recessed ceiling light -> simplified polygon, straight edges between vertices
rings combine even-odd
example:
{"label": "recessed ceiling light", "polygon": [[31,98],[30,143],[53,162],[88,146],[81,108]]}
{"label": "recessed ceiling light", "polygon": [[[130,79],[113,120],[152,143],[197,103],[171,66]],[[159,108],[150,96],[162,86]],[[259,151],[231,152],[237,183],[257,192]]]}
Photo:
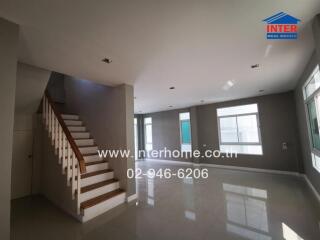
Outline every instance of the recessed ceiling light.
{"label": "recessed ceiling light", "polygon": [[231,87],[234,86],[234,82],[229,80],[228,82],[227,80],[227,84]]}
{"label": "recessed ceiling light", "polygon": [[255,65],[251,65],[251,68],[255,69],[253,68],[257,68],[261,65],[257,64],[253,64]]}
{"label": "recessed ceiling light", "polygon": [[104,58],[103,57],[102,62],[109,64],[113,61],[109,58]]}
{"label": "recessed ceiling light", "polygon": [[175,89],[175,87],[171,86],[173,87],[168,88],[171,90]]}

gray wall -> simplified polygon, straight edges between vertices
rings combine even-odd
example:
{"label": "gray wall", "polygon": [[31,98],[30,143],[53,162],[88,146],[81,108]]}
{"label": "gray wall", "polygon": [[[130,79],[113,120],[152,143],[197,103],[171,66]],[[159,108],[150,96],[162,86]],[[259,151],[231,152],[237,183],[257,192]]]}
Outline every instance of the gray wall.
{"label": "gray wall", "polygon": [[[235,166],[257,168],[290,171],[299,171],[298,164],[300,153],[300,147],[297,132],[297,127],[295,106],[294,95],[292,91],[286,93],[276,94],[219,103],[200,106],[197,108],[198,124],[198,131],[199,147],[202,152],[207,149],[219,149],[218,129],[216,109],[222,107],[234,106],[238,105],[256,103],[258,104],[260,125],[263,149],[263,155],[245,155],[239,154],[237,158],[211,159],[201,159],[201,162],[224,165],[231,165]],[[288,150],[282,150],[282,142],[286,142],[288,146]]]}
{"label": "gray wall", "polygon": [[295,95],[297,106],[297,113],[299,124],[300,141],[302,148],[302,153],[303,165],[306,175],[318,192],[320,192],[320,173],[312,166],[311,149],[310,140],[308,134],[308,130],[307,119],[305,111],[305,107],[303,97],[302,87],[314,69],[317,64],[319,64],[320,56],[320,16],[318,15],[314,20],[313,27],[313,31],[315,39],[316,50],[313,54],[302,75],[297,86],[295,91]]}
{"label": "gray wall", "polygon": [[50,71],[49,71],[21,63],[18,63],[17,72],[15,103],[14,130],[13,145],[12,172],[12,199],[23,197],[30,194],[39,192],[40,174],[40,166],[41,160],[36,153],[33,154],[35,146],[34,145],[34,132],[36,128],[41,126],[36,123],[37,114],[44,92],[44,91],[49,79]]}
{"label": "gray wall", "polygon": [[[166,148],[171,151],[178,150],[180,151],[181,147],[180,139],[179,112],[188,112],[190,109],[180,109],[176,110],[173,110],[154,113],[146,114],[145,113],[144,117],[152,117],[152,136],[153,150],[158,150],[156,151],[162,150]],[[167,157],[162,156],[162,157],[158,159],[170,160],[183,161],[191,162],[193,160],[190,158],[180,158],[178,159],[167,156]]]}
{"label": "gray wall", "polygon": [[10,240],[10,211],[11,189],[11,176],[12,154],[13,131],[14,121],[15,88],[16,84],[17,56],[19,33],[19,26],[0,18],[0,94],[1,109],[0,130],[1,135],[0,140],[1,164],[0,173],[0,217],[1,221],[0,228],[0,239],[5,240]]}
{"label": "gray wall", "polygon": [[[84,122],[100,149],[130,149],[133,157],[134,155],[134,136],[133,129],[134,125],[133,100],[133,86],[123,85],[116,87],[108,87],[104,85],[94,83],[90,81],[77,79],[70,77],[66,77],[64,81],[66,100],[66,108],[68,112],[78,114]],[[128,180],[126,174],[128,168],[134,168],[134,158],[130,156],[129,158],[110,159],[111,167],[114,169],[116,177],[120,180],[120,184],[127,192],[128,196],[135,194],[135,179]]]}
{"label": "gray wall", "polygon": [[[203,154],[206,149],[215,150],[219,150],[218,128],[217,121],[216,108],[223,107],[234,106],[243,104],[258,103],[263,149],[263,156],[253,155],[240,155],[235,159],[215,159],[217,158],[207,159],[203,158],[199,159],[193,159],[194,162],[209,163],[214,164],[269,169],[288,171],[299,171],[299,164],[300,148],[297,130],[295,103],[293,92],[283,93],[219,103],[198,106],[187,109],[174,110],[155,113],[145,115],[145,117],[152,116],[153,138],[153,149],[160,150],[166,147],[172,150],[180,148],[179,112],[190,111],[191,121],[192,145],[193,149],[199,149]],[[288,150],[282,150],[282,144],[285,141],[288,145]],[[193,161],[190,159],[170,159],[176,160]]]}

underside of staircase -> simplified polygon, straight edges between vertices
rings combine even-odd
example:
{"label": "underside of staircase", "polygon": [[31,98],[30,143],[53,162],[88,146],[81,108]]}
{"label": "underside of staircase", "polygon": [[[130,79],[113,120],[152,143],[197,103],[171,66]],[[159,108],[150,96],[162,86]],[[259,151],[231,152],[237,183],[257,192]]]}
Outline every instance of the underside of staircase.
{"label": "underside of staircase", "polygon": [[[98,147],[90,134],[80,119],[78,115],[70,114],[60,114],[60,121],[63,121],[69,132],[84,162],[85,168],[85,172],[81,174],[79,167],[79,163],[74,154],[66,137],[61,129],[59,129],[58,120],[56,125],[52,122],[54,118],[54,113],[50,112],[50,105],[45,102],[44,110],[45,114],[49,112],[48,116],[49,120],[44,116],[44,120],[49,138],[55,153],[57,161],[61,168],[61,178],[65,178],[65,183],[70,192],[70,200],[76,210],[77,219],[83,222],[90,220],[125,202],[126,195],[125,191],[120,188],[119,180],[115,178],[113,169],[111,169],[107,160],[99,157],[98,152]],[[57,135],[60,141],[55,140],[53,135]],[[80,173],[80,179],[78,177]]]}

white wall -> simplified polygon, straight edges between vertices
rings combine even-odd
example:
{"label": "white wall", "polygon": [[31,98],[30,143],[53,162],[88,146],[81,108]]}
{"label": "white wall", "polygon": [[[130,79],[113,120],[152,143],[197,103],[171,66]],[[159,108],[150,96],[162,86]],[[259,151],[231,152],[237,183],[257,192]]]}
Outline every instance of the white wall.
{"label": "white wall", "polygon": [[1,109],[0,128],[0,153],[1,151],[0,180],[0,236],[1,240],[10,240],[10,210],[11,188],[11,174],[12,152],[13,131],[14,119],[14,109],[15,95],[16,79],[17,59],[17,55],[19,32],[19,26],[0,18],[0,94]]}
{"label": "white wall", "polygon": [[39,192],[40,172],[40,160],[35,153],[33,155],[34,141],[34,132],[39,125],[36,122],[36,113],[40,105],[41,101],[43,95],[50,76],[50,71],[42,69],[22,63],[18,63],[17,72],[15,103],[14,132],[13,139],[12,177],[12,187],[11,198],[13,199],[22,197]]}

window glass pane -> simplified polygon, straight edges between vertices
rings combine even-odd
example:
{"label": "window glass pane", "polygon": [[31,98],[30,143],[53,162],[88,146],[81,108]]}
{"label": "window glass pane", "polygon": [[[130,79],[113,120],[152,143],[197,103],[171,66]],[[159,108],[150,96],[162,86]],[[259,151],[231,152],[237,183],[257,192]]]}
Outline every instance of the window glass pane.
{"label": "window glass pane", "polygon": [[146,150],[145,148],[146,151],[151,151],[152,149],[152,143],[147,143],[145,146]]}
{"label": "window glass pane", "polygon": [[217,115],[220,116],[236,115],[243,114],[252,113],[256,113],[258,112],[258,108],[257,104],[251,104],[247,105],[236,106],[232,107],[222,108],[217,109]]}
{"label": "window glass pane", "polygon": [[181,151],[184,152],[191,152],[191,144],[181,144]]}
{"label": "window glass pane", "polygon": [[144,124],[151,124],[152,122],[152,118],[150,117],[146,118],[144,118]]}
{"label": "window glass pane", "polygon": [[189,120],[190,118],[190,113],[188,112],[184,112],[186,113],[180,113],[179,116],[180,120]]}
{"label": "window glass pane", "polygon": [[152,125],[145,125],[146,135],[145,134],[146,138],[145,140],[146,142],[147,143],[152,143]]}
{"label": "window glass pane", "polygon": [[239,142],[247,142],[258,143],[259,141],[258,130],[257,119],[256,115],[248,115],[244,116],[239,116],[237,117],[238,129],[238,134]]}
{"label": "window glass pane", "polygon": [[262,155],[262,146],[260,145],[220,145],[220,151],[223,152],[232,153],[249,154],[258,155]]}
{"label": "window glass pane", "polygon": [[315,101],[313,100],[307,104],[307,106],[308,112],[311,136],[313,147],[319,150],[320,150],[320,140],[318,123],[316,109]]}
{"label": "window glass pane", "polygon": [[191,136],[190,121],[188,120],[184,120],[182,121],[181,122],[181,133],[182,137],[181,135],[182,144],[190,144],[191,142]]}
{"label": "window glass pane", "polygon": [[238,142],[237,129],[236,117],[227,117],[225,118],[220,118],[220,126],[221,142]]}
{"label": "window glass pane", "polygon": [[306,98],[313,94],[320,86],[320,77],[319,66],[317,66],[314,71],[311,75],[308,83],[306,84],[305,89],[305,98]]}

